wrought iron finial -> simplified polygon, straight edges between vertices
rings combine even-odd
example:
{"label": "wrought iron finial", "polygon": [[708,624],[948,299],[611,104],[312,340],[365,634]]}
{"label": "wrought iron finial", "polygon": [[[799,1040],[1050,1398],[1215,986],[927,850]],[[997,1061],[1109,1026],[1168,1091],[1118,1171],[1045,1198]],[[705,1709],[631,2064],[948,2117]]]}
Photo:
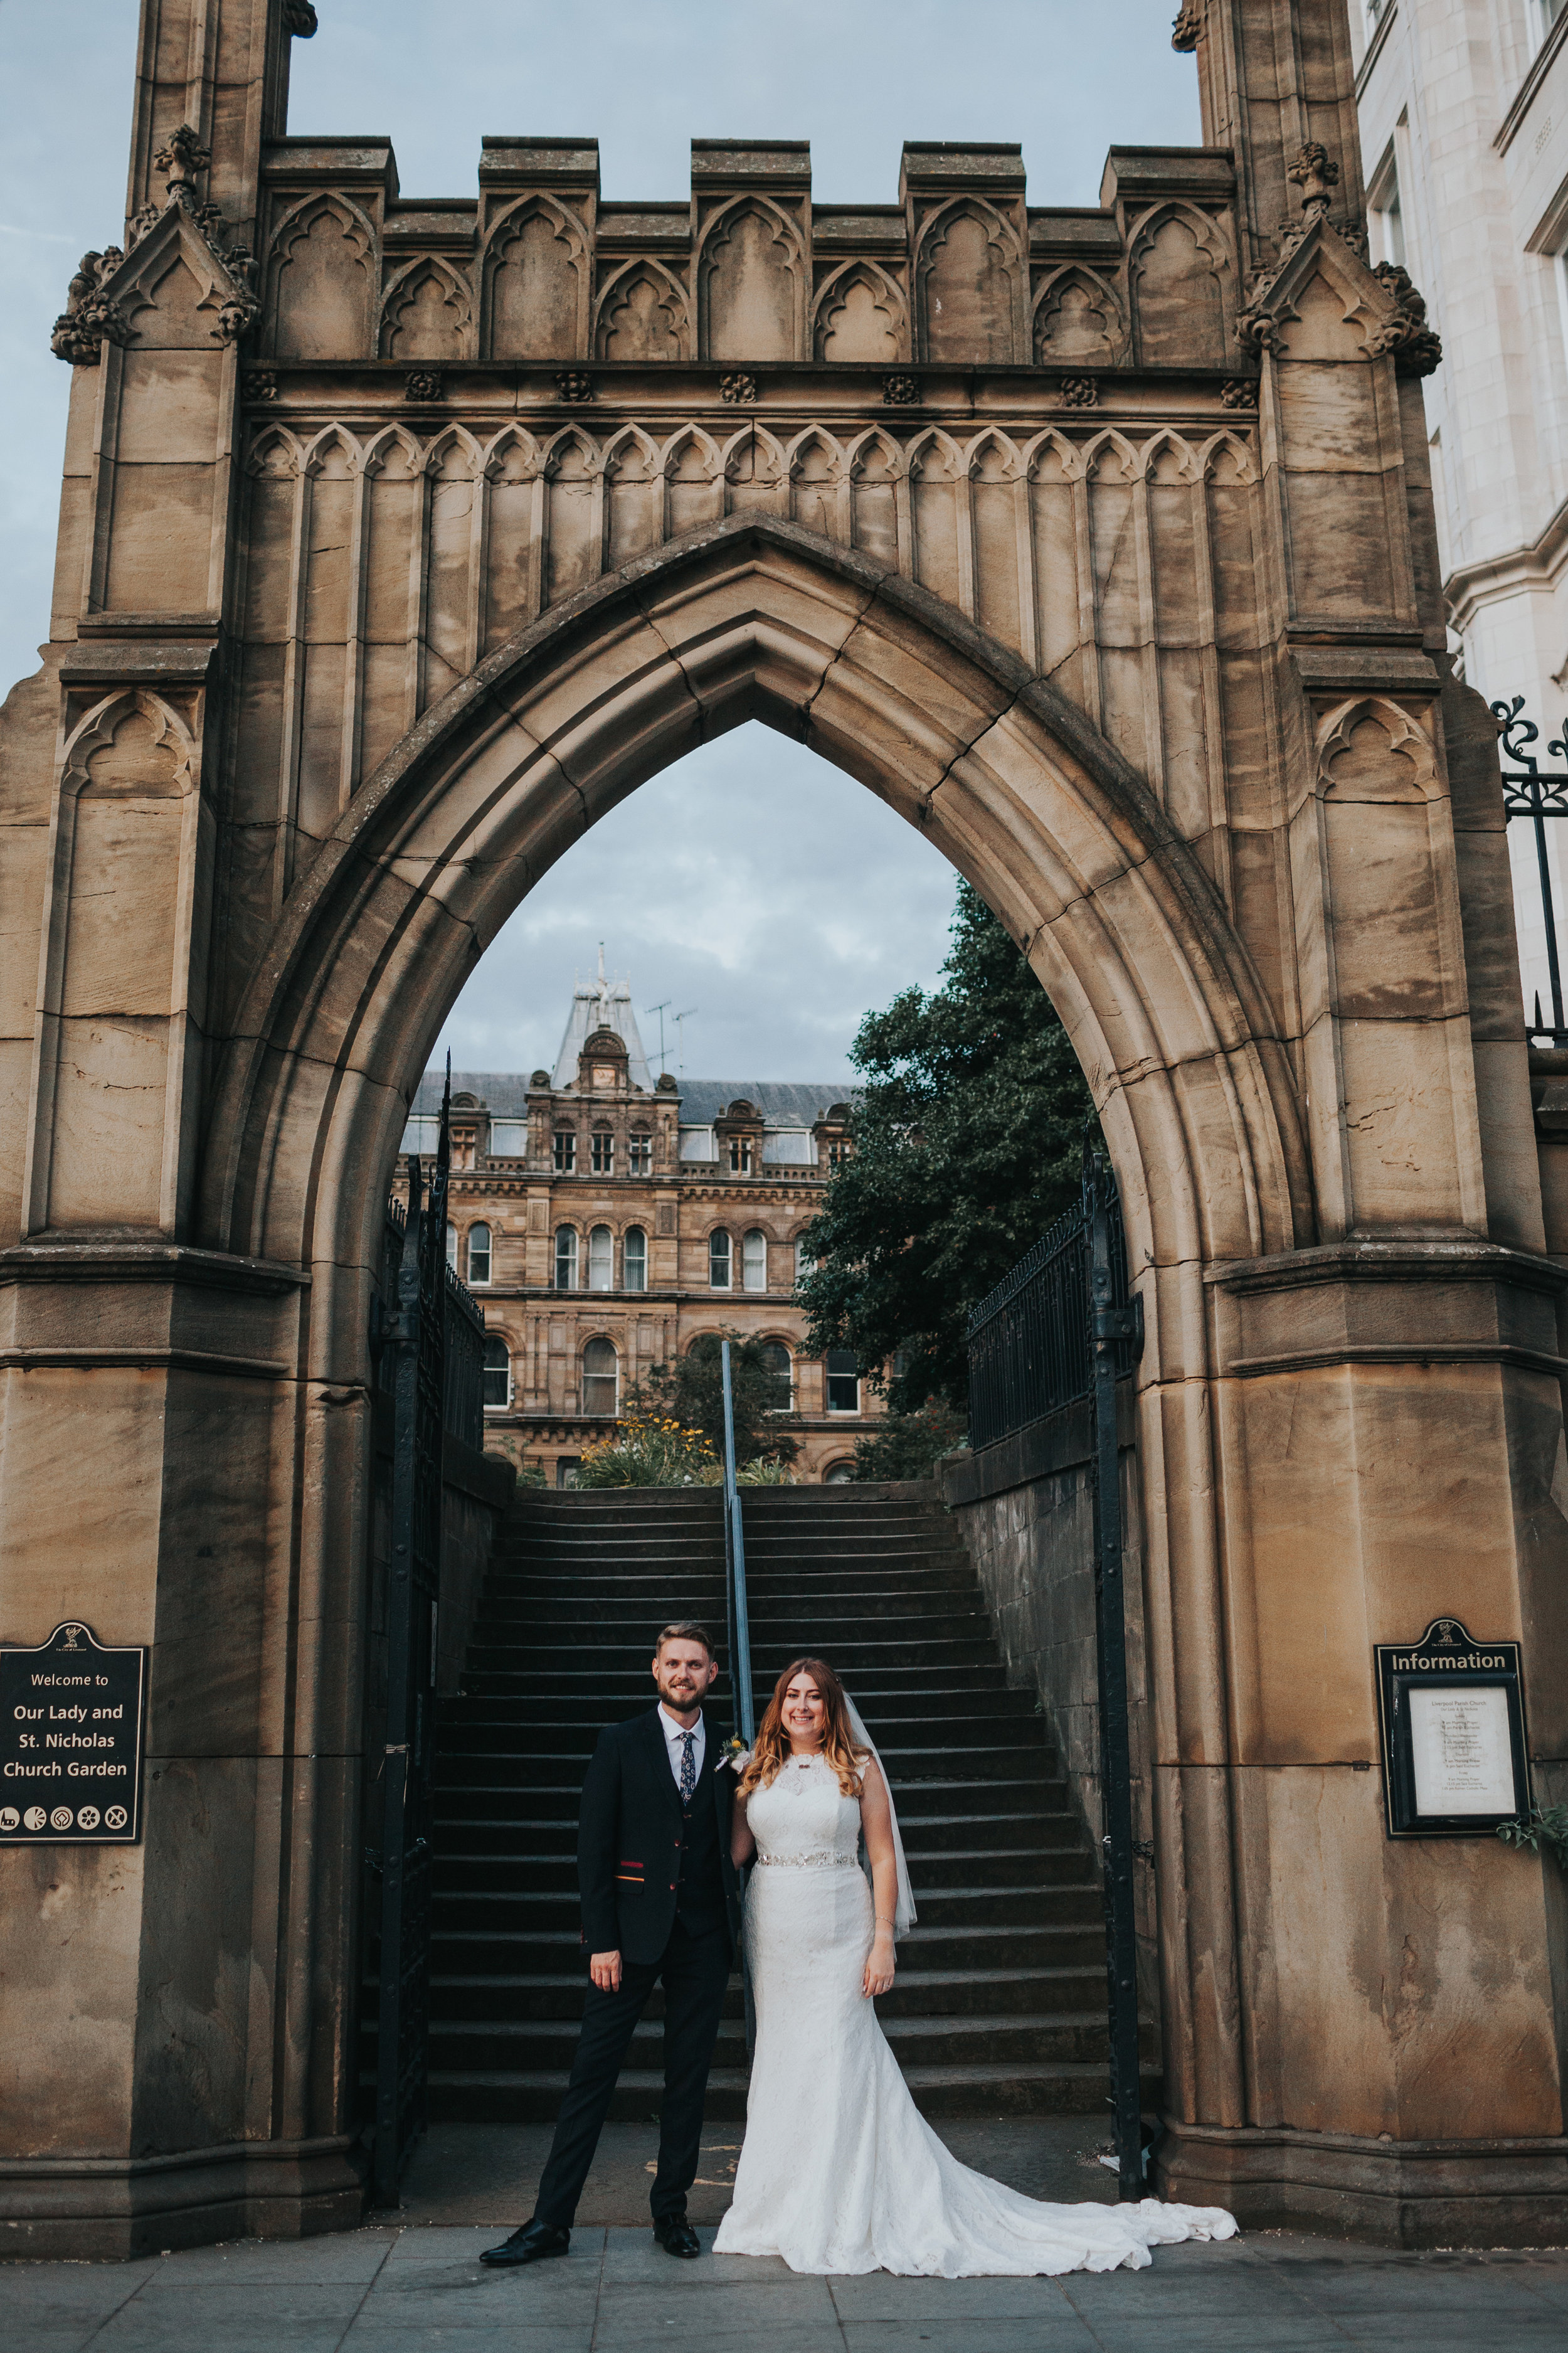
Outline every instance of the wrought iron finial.
{"label": "wrought iron finial", "polygon": [[[1510,700],[1501,699],[1492,702],[1489,707],[1499,724],[1502,749],[1509,758],[1535,773],[1539,763],[1526,747],[1539,740],[1539,729],[1535,723],[1520,716],[1524,708],[1524,697],[1517,695]],[[1549,748],[1555,751],[1561,747],[1554,745]]]}

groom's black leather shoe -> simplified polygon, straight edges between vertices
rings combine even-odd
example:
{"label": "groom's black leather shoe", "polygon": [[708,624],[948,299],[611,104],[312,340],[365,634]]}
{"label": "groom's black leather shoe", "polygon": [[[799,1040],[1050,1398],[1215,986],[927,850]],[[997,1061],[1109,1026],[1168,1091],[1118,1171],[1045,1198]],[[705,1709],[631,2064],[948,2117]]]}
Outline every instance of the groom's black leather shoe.
{"label": "groom's black leather shoe", "polygon": [[565,2254],[569,2251],[570,2232],[534,2218],[520,2227],[500,2246],[481,2252],[479,2259],[483,2264],[507,2267],[524,2265],[549,2257]]}
{"label": "groom's black leather shoe", "polygon": [[668,2254],[684,2259],[693,2259],[700,2254],[700,2246],[697,2232],[683,2215],[654,2220],[653,2228],[655,2238]]}

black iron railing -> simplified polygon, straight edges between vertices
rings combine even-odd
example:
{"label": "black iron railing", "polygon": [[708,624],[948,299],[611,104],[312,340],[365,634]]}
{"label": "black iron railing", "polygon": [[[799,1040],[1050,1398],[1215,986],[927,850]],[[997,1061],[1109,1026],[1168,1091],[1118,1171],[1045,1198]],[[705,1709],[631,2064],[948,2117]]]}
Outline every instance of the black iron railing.
{"label": "black iron railing", "polygon": [[[1529,747],[1540,739],[1537,724],[1521,717],[1524,698],[1493,701],[1490,707],[1500,726],[1505,818],[1529,818],[1532,827],[1541,893],[1552,1017],[1550,1023],[1543,1021],[1539,991],[1535,991],[1530,1039],[1560,1047],[1568,1045],[1553,892],[1546,833],[1546,819],[1568,818],[1568,769],[1542,772]],[[1568,759],[1568,722],[1563,722],[1558,738],[1547,744],[1547,755]]]}
{"label": "black iron railing", "polygon": [[1117,1187],[1102,1150],[1087,1141],[1079,1199],[972,1313],[968,1331],[971,1445],[976,1450],[1009,1436],[1051,1411],[1081,1399],[1088,1401],[1092,1472],[1102,1876],[1106,1932],[1110,2092],[1120,2195],[1130,2201],[1144,2195],[1139,2044],[1132,1802],[1117,1380],[1137,1362],[1142,1341],[1142,1300],[1130,1298],[1125,1234]]}
{"label": "black iron railing", "polygon": [[483,1383],[485,1328],[482,1308],[449,1265],[446,1270],[445,1308],[446,1312],[443,1415],[445,1429],[475,1451],[483,1451]]}
{"label": "black iron railing", "polygon": [[[1115,1182],[1087,1166],[1082,1196],[972,1312],[968,1321],[970,1441],[976,1450],[1003,1439],[1060,1407],[1089,1396],[1093,1388],[1095,1362],[1090,1335],[1087,1235],[1103,1195],[1114,1308],[1130,1305],[1125,1237]],[[1131,1371],[1137,1352],[1134,1340],[1116,1345],[1116,1373]]]}

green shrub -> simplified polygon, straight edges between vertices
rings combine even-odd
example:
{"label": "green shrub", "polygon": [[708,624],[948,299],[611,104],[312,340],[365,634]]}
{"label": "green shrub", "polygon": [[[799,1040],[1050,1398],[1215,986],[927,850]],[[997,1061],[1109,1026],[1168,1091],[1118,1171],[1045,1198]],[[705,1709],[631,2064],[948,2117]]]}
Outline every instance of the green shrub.
{"label": "green shrub", "polygon": [[710,1473],[719,1475],[719,1465],[702,1431],[666,1416],[637,1414],[618,1422],[606,1437],[584,1449],[578,1467],[576,1482],[579,1487],[675,1486],[710,1482]]}
{"label": "green shrub", "polygon": [[934,1475],[936,1462],[965,1443],[967,1416],[942,1399],[932,1398],[913,1412],[889,1412],[873,1430],[857,1441],[852,1475],[857,1481],[927,1479]]}

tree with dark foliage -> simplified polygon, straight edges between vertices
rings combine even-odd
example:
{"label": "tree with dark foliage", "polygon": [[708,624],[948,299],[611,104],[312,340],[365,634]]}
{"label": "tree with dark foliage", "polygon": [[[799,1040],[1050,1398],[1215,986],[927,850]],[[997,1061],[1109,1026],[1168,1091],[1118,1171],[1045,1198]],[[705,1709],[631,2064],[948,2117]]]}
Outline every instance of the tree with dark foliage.
{"label": "tree with dark foliage", "polygon": [[758,1460],[792,1461],[798,1451],[795,1440],[775,1419],[790,1408],[790,1382],[768,1362],[767,1342],[731,1333],[701,1335],[674,1363],[657,1365],[647,1377],[645,1403],[689,1427],[700,1429],[721,1462],[724,1439],[721,1341],[730,1339],[734,1448],[737,1464]]}
{"label": "tree with dark foliage", "polygon": [[910,1412],[937,1398],[962,1410],[966,1403],[965,1316],[1078,1195],[1084,1127],[1093,1110],[1088,1089],[1063,1026],[1023,955],[973,887],[960,881],[942,987],[930,996],[912,987],[862,1022],[849,1057],[863,1079],[854,1097],[850,1155],[830,1179],[823,1210],[803,1238],[816,1262],[801,1282],[814,1350],[847,1346],[897,1412]]}

